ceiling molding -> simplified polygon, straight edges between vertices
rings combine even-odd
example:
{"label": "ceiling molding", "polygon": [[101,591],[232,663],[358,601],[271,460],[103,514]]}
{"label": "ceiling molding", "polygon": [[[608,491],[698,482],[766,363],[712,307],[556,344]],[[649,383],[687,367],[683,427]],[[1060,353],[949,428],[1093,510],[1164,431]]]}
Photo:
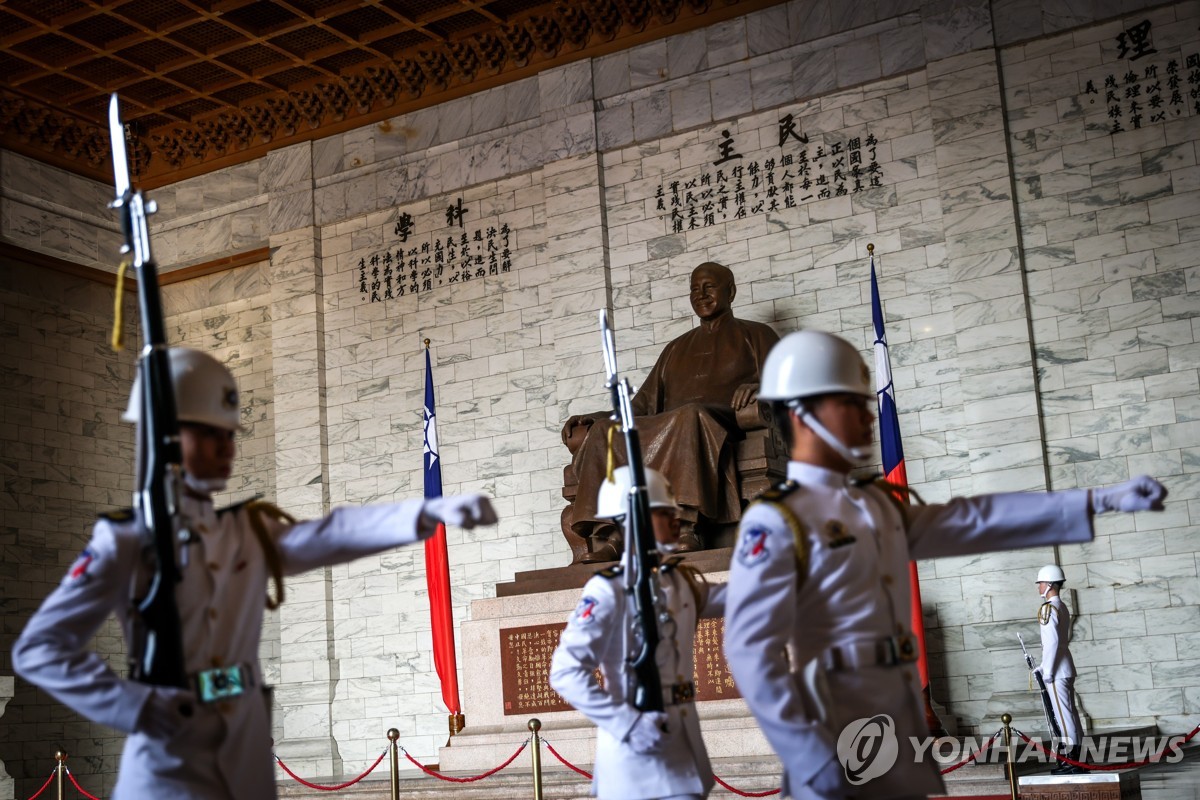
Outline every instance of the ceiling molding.
{"label": "ceiling molding", "polygon": [[112,179],[105,111],[109,93],[120,92],[134,182],[150,188],[256,158],[278,147],[335,134],[512,81],[573,60],[598,56],[779,4],[782,0],[208,0],[3,0],[0,11],[0,146],[103,182]]}

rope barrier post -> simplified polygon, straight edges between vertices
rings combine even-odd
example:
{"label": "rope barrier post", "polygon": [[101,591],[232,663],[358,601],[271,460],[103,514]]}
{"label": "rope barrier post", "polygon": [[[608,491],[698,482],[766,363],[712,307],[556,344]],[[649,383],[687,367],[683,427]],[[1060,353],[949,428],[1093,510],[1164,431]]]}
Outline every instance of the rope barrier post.
{"label": "rope barrier post", "polygon": [[1003,734],[1006,750],[1006,769],[1010,786],[1011,800],[1018,800],[1017,785],[1015,771],[1015,765],[1011,725],[1012,718],[1010,714],[1006,712],[1001,715],[1001,719],[1003,726]]}
{"label": "rope barrier post", "polygon": [[397,728],[388,729],[387,736],[390,743],[390,800],[399,800],[399,764],[398,739],[400,734]]}
{"label": "rope barrier post", "polygon": [[528,728],[532,734],[532,764],[534,788],[534,800],[543,800],[542,775],[541,767],[540,740],[539,733],[541,726],[541,722],[536,718],[532,718],[528,723]]}
{"label": "rope barrier post", "polygon": [[56,772],[57,800],[64,800],[64,784],[65,764],[68,754],[64,751],[60,750],[55,752],[55,758],[57,762]]}

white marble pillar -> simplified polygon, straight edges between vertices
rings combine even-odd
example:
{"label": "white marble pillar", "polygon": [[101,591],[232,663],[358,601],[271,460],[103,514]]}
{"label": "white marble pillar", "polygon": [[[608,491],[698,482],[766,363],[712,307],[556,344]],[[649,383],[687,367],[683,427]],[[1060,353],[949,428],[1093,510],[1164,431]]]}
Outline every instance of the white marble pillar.
{"label": "white marble pillar", "polygon": [[[328,447],[325,390],[323,295],[319,230],[314,224],[311,145],[305,143],[269,153],[263,177],[269,200],[272,348],[274,396],[276,491],[279,506],[300,519],[320,516],[329,511]],[[338,671],[333,656],[332,583],[330,569],[321,569],[287,579],[287,599],[280,609],[280,661],[276,689],[276,748],[301,775],[340,775],[341,761],[333,735],[331,710]]]}

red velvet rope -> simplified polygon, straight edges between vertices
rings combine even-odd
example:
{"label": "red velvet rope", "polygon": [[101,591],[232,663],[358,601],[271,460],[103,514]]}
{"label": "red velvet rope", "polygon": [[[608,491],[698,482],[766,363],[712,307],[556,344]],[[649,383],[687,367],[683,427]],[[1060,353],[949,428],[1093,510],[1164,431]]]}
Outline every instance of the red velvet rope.
{"label": "red velvet rope", "polygon": [[714,774],[714,780],[725,789],[743,797],[757,798],[780,794],[781,790],[779,788],[767,791],[759,792],[749,792],[741,790],[731,786]]}
{"label": "red velvet rope", "polygon": [[1168,743],[1157,753],[1143,760],[1109,765],[1096,765],[1074,760],[1066,756],[1049,751],[1038,742],[1033,740],[1021,731],[1012,729],[1020,738],[1040,751],[1062,762],[1075,766],[1085,768],[1090,771],[1112,771],[1139,767],[1159,761],[1167,750],[1173,747],[1180,748],[1200,733],[1200,725],[1196,725],[1181,741],[1173,744]]}
{"label": "red velvet rope", "polygon": [[64,766],[67,775],[71,782],[77,790],[89,800],[100,800],[89,793],[80,786],[69,769]]}
{"label": "red velvet rope", "polygon": [[349,781],[340,784],[328,786],[316,784],[308,781],[295,774],[277,755],[273,754],[277,763],[289,776],[306,787],[323,791],[337,791],[356,784],[372,772],[381,762],[389,750],[386,747],[373,764],[363,773]]}
{"label": "red velvet rope", "polygon": [[52,771],[50,775],[46,781],[37,792],[32,795],[28,800],[34,800],[42,794],[45,790],[53,781],[57,772],[57,768]]}
{"label": "red velvet rope", "polygon": [[562,764],[572,770],[581,775],[589,780],[593,779],[593,775],[585,770],[571,763],[558,753],[550,743],[542,738],[542,744],[544,744],[549,752]]}
{"label": "red velvet rope", "polygon": [[949,767],[940,770],[940,774],[945,775],[950,773],[960,768],[973,761],[985,752],[995,741],[1001,735],[1002,729],[995,734],[977,751],[973,753],[965,759]]}
{"label": "red velvet rope", "polygon": [[[772,796],[780,793],[781,789],[776,789],[759,792],[750,792],[741,790],[728,784],[718,776],[714,775],[714,781],[728,791],[743,797],[749,797],[756,798]],[[548,741],[542,738],[542,742],[550,753],[563,765],[590,780],[594,777],[585,770],[571,763],[558,753]]]}
{"label": "red velvet rope", "polygon": [[416,760],[402,747],[400,749],[408,760],[425,773],[441,780],[457,783],[467,783],[479,781],[497,773],[511,764],[523,751],[529,743],[528,738],[504,763],[482,774],[476,776],[460,777],[448,776],[427,767]]}

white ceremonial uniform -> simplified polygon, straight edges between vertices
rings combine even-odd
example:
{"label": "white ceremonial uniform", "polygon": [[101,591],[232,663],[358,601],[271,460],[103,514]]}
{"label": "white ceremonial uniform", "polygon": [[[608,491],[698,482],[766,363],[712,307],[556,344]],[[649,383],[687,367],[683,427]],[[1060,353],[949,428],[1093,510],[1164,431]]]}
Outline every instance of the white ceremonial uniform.
{"label": "white ceremonial uniform", "polygon": [[[894,765],[881,776],[864,780],[860,769],[852,798],[920,797],[945,791],[936,763],[917,761],[909,737],[928,737],[911,626],[909,561],[1092,539],[1086,491],[990,495],[907,509],[908,525],[898,506],[876,486],[855,487],[844,474],[790,461],[787,478],[799,486],[774,493],[798,526],[796,533],[776,502],[756,502],[742,518],[726,599],[725,654],[740,691],[783,764],[782,796],[806,800],[825,797],[808,784],[837,755],[836,744],[846,724],[885,713],[892,718],[899,751]],[[804,567],[798,567],[796,539],[804,543]],[[796,660],[795,671],[788,665],[788,647]]]}
{"label": "white ceremonial uniform", "polygon": [[[134,619],[129,598],[132,584],[145,578],[138,527],[132,519],[119,523],[102,518],[94,526],[91,542],[62,582],[29,621],[14,648],[14,670],[65,705],[95,721],[128,733],[112,800],[143,800],[154,796],[176,800],[262,800],[277,797],[267,696],[263,689],[258,652],[269,572],[263,547],[254,533],[246,505],[218,513],[211,502],[185,495],[180,506],[194,542],[176,547],[183,578],[176,591],[188,674],[219,666],[245,665],[253,683],[240,697],[210,704],[198,703],[178,734],[164,741],[134,730],[139,714],[153,692],[174,692],[119,677],[99,655],[85,648],[108,615],[115,612],[129,643]],[[278,549],[286,575],[416,542],[421,500],[411,500],[396,504],[338,509],[323,519],[287,525],[268,517],[262,518]]]}
{"label": "white ceremonial uniform", "polygon": [[1055,713],[1063,739],[1067,744],[1081,744],[1081,727],[1074,701],[1073,688],[1076,672],[1072,657],[1068,647],[1071,636],[1071,619],[1069,610],[1060,596],[1053,596],[1043,603],[1039,610],[1039,628],[1041,636],[1042,654],[1040,669],[1052,699]]}
{"label": "white ceremonial uniform", "polygon": [[[594,575],[584,587],[582,598],[565,627],[551,662],[550,685],[570,704],[597,725],[597,748],[593,772],[592,794],[604,800],[645,800],[680,797],[706,798],[714,783],[693,700],[674,702],[671,685],[690,685],[694,674],[693,645],[697,620],[696,596],[679,568],[668,568],[659,572],[663,601],[672,621],[660,626],[660,641],[656,656],[663,687],[668,734],[661,753],[639,754],[624,740],[641,713],[627,703],[623,647],[626,604],[622,577],[616,569]],[[712,616],[722,603],[723,586],[699,584],[704,616]],[[594,672],[598,667],[603,675],[604,688],[597,683]]]}

